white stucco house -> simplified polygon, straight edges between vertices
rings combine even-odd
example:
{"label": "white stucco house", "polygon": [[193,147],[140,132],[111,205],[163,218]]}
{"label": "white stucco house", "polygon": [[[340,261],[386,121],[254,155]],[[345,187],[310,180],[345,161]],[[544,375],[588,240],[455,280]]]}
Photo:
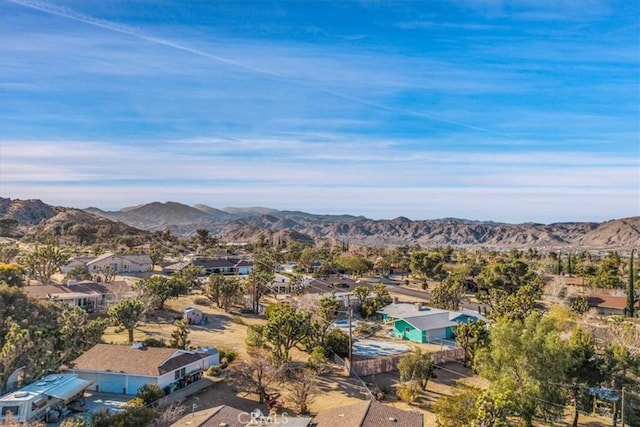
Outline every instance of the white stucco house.
{"label": "white stucco house", "polygon": [[88,390],[100,392],[135,395],[140,387],[146,384],[157,384],[168,394],[189,384],[201,378],[204,371],[211,366],[219,363],[219,355],[217,350],[211,348],[195,350],[182,350],[171,348],[144,348],[137,344],[130,346],[103,344],[98,344],[70,363],[65,370],[78,375],[79,378],[93,382]]}
{"label": "white stucco house", "polygon": [[107,253],[87,262],[86,266],[89,273],[98,273],[101,269],[109,266],[113,268],[116,273],[134,273],[151,271],[153,267],[153,263],[149,255],[144,254],[132,255],[122,255],[110,253]]}

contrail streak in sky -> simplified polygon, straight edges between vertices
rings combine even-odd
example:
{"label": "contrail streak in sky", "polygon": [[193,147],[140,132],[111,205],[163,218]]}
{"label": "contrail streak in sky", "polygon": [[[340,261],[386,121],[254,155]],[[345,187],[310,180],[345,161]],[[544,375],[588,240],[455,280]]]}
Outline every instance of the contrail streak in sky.
{"label": "contrail streak in sky", "polygon": [[423,118],[433,121],[452,125],[506,138],[515,139],[514,135],[503,133],[457,121],[440,118],[427,113],[401,109],[391,107],[310,84],[305,81],[291,78],[280,73],[256,67],[237,61],[200,50],[166,39],[146,34],[136,29],[118,24],[113,22],[95,18],[64,7],[26,0],[7,0],[13,3],[29,8],[108,30],[140,39],[148,42],[178,50],[242,69],[254,73],[286,80],[301,86],[330,95],[335,97],[380,110],[402,115]]}

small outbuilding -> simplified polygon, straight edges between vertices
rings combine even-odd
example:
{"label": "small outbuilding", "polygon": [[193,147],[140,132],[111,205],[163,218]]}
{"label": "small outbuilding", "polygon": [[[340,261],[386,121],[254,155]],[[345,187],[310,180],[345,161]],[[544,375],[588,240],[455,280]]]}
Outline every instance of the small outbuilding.
{"label": "small outbuilding", "polygon": [[205,317],[202,312],[202,311],[197,308],[193,307],[185,307],[183,310],[183,319],[187,321],[188,324],[200,324],[205,323]]}

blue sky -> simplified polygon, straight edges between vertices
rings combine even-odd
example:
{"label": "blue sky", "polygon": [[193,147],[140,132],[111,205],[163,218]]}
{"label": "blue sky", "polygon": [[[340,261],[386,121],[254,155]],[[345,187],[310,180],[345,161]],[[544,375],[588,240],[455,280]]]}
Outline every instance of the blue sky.
{"label": "blue sky", "polygon": [[264,206],[321,213],[349,213],[371,217],[425,219],[449,217],[517,222],[595,221],[640,215],[640,2],[599,0],[315,1],[96,1],[0,0],[0,195],[13,198],[39,198],[50,204],[111,209],[154,201],[173,201],[214,206]]}

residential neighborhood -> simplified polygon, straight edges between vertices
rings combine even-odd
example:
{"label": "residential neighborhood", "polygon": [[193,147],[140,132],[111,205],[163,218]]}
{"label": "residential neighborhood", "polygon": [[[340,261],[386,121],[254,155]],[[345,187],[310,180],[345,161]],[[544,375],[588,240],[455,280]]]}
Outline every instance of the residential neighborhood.
{"label": "residential neighborhood", "polygon": [[[552,392],[577,379],[557,369],[557,345],[565,346],[562,334],[591,334],[591,358],[606,360],[608,348],[626,348],[631,359],[638,339],[636,317],[638,298],[633,298],[634,316],[627,316],[628,298],[624,288],[597,288],[583,283],[626,279],[615,270],[606,270],[615,276],[586,276],[579,280],[569,277],[580,273],[567,266],[558,274],[558,255],[527,257],[522,253],[487,253],[475,275],[462,262],[466,252],[435,249],[409,250],[390,262],[395,274],[382,275],[367,262],[367,251],[380,262],[380,253],[391,254],[395,250],[336,250],[330,259],[321,249],[314,249],[313,269],[286,260],[300,255],[300,250],[280,250],[282,261],[274,263],[265,248],[244,247],[238,252],[206,256],[187,253],[177,258],[168,254],[135,272],[133,259],[146,262],[143,256],[112,253],[97,257],[60,257],[46,284],[28,273],[28,266],[17,276],[3,275],[4,320],[33,315],[38,310],[53,310],[55,332],[67,338],[51,343],[58,355],[45,369],[38,368],[43,356],[32,347],[33,358],[18,348],[7,352],[19,325],[4,330],[3,354],[13,355],[3,367],[0,421],[60,423],[75,419],[89,424],[98,413],[134,419],[142,425],[160,417],[171,417],[170,425],[230,426],[286,424],[298,426],[378,426],[382,418],[391,425],[414,426],[446,425],[461,392],[476,400],[483,390],[491,390],[493,364],[502,358],[498,343],[531,355],[528,345],[548,354],[549,367],[532,361],[531,381],[548,381],[535,375],[542,369],[557,386],[549,385]],[[590,412],[557,397],[566,410],[553,412],[557,424],[574,417],[576,411],[593,425],[605,425],[612,409],[622,410],[622,401],[601,392],[583,396],[590,404]],[[625,415],[627,422],[640,414],[633,396],[635,376],[631,372],[609,371],[591,387],[609,391],[611,378],[626,387]],[[52,260],[59,248],[34,248],[29,256]],[[555,318],[570,319],[590,332],[567,331]],[[90,274],[92,259],[113,270],[105,282],[103,269]],[[593,268],[621,260],[616,254],[605,254]],[[536,330],[544,331],[546,343],[536,343]],[[494,278],[497,274],[510,283],[511,291]],[[567,264],[578,265],[580,259],[565,255]],[[23,313],[11,312],[18,302],[27,309]],[[518,268],[518,278],[501,269]],[[633,253],[629,253],[627,273],[631,271]],[[515,421],[518,413],[512,412],[504,419]],[[500,364],[511,364],[517,359],[504,359]]]}

